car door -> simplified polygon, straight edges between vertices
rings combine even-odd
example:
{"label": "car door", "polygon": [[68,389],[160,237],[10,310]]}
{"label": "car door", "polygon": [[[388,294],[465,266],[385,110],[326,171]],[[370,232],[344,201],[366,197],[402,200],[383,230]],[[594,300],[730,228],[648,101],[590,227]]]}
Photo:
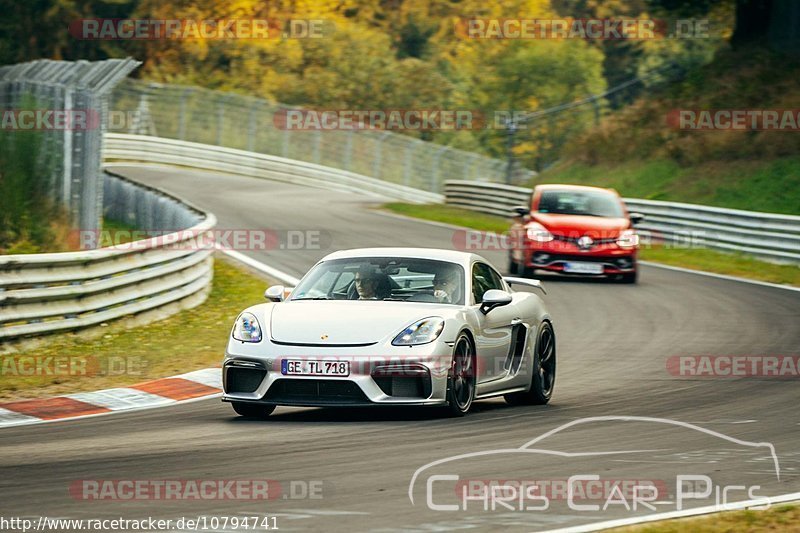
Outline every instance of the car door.
{"label": "car door", "polygon": [[[487,382],[504,377],[507,372],[507,362],[512,335],[512,327],[519,319],[515,305],[511,304],[505,306],[497,307],[485,315],[478,313],[478,327],[475,335],[477,358],[477,383]],[[471,280],[472,284],[472,304],[480,305],[484,293],[489,289],[508,290],[499,273],[488,264],[481,262],[475,262],[472,266]]]}

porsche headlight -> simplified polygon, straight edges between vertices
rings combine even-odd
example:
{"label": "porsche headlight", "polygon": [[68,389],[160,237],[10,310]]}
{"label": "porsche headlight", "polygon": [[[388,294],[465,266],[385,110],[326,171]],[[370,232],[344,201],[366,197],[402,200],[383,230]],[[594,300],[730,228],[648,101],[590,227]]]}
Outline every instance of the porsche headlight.
{"label": "porsche headlight", "polygon": [[393,345],[402,346],[420,345],[429,343],[437,339],[441,333],[444,327],[444,319],[440,317],[428,317],[417,322],[407,327],[396,336],[392,342]]}
{"label": "porsche headlight", "polygon": [[542,243],[549,242],[553,240],[553,236],[545,227],[538,223],[533,222],[526,225],[526,235],[528,239],[533,241]]}
{"label": "porsche headlight", "polygon": [[631,229],[623,230],[615,242],[622,248],[633,248],[639,245],[639,236]]}
{"label": "porsche headlight", "polygon": [[245,312],[240,315],[236,320],[232,333],[233,338],[236,340],[246,342],[260,342],[262,338],[262,332],[257,318],[251,313]]}

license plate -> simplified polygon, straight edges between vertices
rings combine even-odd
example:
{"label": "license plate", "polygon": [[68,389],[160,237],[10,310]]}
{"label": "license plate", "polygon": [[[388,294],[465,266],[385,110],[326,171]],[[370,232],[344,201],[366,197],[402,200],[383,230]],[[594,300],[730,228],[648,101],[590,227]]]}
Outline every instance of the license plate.
{"label": "license plate", "polygon": [[605,271],[603,265],[599,263],[581,262],[567,262],[564,266],[564,272],[584,274],[601,274]]}
{"label": "license plate", "polygon": [[342,377],[350,376],[350,361],[344,361],[325,360],[305,359],[283,359],[281,365],[281,371],[283,375],[325,376]]}

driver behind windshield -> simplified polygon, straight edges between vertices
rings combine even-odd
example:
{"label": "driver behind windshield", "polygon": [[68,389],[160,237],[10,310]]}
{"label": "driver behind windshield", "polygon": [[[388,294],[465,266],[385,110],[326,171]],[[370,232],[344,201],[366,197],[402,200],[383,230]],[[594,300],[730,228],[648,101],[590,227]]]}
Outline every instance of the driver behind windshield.
{"label": "driver behind windshield", "polygon": [[433,282],[434,296],[440,303],[453,303],[454,299],[454,292],[457,286],[458,277],[454,269],[446,269],[436,273]]}
{"label": "driver behind windshield", "polygon": [[378,279],[376,274],[368,269],[362,269],[355,273],[355,285],[359,300],[373,300],[378,299],[376,290],[377,288]]}

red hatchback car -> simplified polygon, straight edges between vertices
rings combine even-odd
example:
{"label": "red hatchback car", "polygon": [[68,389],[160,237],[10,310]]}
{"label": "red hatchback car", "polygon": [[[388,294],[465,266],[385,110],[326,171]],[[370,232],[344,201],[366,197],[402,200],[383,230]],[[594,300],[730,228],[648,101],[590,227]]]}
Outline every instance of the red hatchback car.
{"label": "red hatchback car", "polygon": [[643,218],[642,214],[628,213],[619,193],[611,189],[583,186],[546,184],[537,186],[533,191],[530,209],[526,207],[515,208],[516,217],[510,231],[511,249],[509,257],[509,272],[516,275],[532,276],[537,269],[559,274],[613,277],[627,283],[635,283],[637,278],[637,262],[638,236],[632,227]]}

